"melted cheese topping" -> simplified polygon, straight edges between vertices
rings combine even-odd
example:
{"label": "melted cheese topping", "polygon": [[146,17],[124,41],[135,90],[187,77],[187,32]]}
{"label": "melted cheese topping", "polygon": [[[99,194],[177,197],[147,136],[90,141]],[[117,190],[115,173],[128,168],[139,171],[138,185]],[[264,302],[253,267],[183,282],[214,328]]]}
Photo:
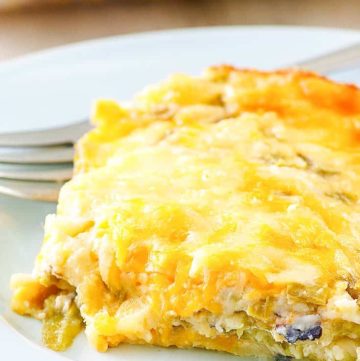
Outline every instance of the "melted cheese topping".
{"label": "melted cheese topping", "polygon": [[[174,76],[164,83],[149,88],[139,95],[129,107],[112,101],[99,101],[93,119],[96,127],[77,144],[76,175],[62,189],[56,216],[49,216],[46,221],[44,242],[35,267],[35,277],[40,284],[77,292],[76,302],[86,323],[86,331],[90,341],[100,350],[125,342],[148,342],[162,345],[199,346],[243,354],[264,354],[281,353],[303,357],[305,351],[292,345],[283,350],[276,336],[269,336],[278,321],[289,322],[305,315],[321,314],[324,322],[333,318],[351,322],[341,311],[337,301],[346,295],[356,299],[359,293],[360,254],[360,91],[354,87],[337,84],[309,73],[290,71],[268,73],[237,70],[227,66],[208,69],[203,77]],[[320,359],[325,355],[306,345],[307,353]],[[341,353],[355,357],[357,340],[351,347]],[[15,310],[29,314],[15,295]],[[244,312],[247,317],[234,318],[234,312]]]}

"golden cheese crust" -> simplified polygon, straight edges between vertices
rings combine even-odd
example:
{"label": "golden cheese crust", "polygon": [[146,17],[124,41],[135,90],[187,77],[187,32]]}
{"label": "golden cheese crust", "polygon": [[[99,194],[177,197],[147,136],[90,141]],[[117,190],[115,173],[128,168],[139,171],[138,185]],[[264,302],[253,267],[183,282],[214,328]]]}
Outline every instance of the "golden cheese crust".
{"label": "golden cheese crust", "polygon": [[[13,306],[15,311],[44,319],[49,332],[77,317],[73,305],[79,309],[90,343],[102,351],[124,342],[184,347],[202,347],[244,355],[269,356],[282,361],[285,356],[315,360],[356,360],[360,350],[360,310],[358,304],[360,289],[360,90],[354,86],[338,84],[312,73],[290,70],[267,72],[234,69],[231,65],[208,68],[202,77],[175,75],[161,84],[147,88],[129,105],[121,105],[113,101],[99,101],[93,119],[96,128],[82,138],[77,146],[74,178],[62,188],[56,215],[49,215],[46,220],[44,242],[37,258],[33,277],[16,276],[12,283],[14,289]],[[61,338],[47,344],[59,350],[71,343]],[[68,326],[68,333],[75,334],[74,327]]]}

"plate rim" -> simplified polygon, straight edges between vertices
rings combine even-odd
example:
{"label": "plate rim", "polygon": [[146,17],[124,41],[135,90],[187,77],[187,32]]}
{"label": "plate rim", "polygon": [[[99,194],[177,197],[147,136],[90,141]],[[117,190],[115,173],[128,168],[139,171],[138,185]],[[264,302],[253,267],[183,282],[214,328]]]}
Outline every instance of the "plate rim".
{"label": "plate rim", "polygon": [[154,30],[126,33],[107,36],[96,37],[88,39],[52,46],[46,48],[33,51],[0,61],[0,71],[4,68],[10,67],[33,61],[43,57],[55,55],[58,53],[74,50],[83,47],[92,47],[105,42],[113,42],[119,40],[138,40],[146,37],[180,35],[185,35],[194,32],[198,33],[207,32],[222,32],[238,30],[249,31],[259,30],[278,31],[276,30],[291,31],[328,32],[334,32],[346,34],[351,36],[360,35],[360,30],[349,28],[320,26],[280,25],[265,24],[259,25],[254,24],[250,25],[225,25],[205,26],[179,27],[167,29]]}

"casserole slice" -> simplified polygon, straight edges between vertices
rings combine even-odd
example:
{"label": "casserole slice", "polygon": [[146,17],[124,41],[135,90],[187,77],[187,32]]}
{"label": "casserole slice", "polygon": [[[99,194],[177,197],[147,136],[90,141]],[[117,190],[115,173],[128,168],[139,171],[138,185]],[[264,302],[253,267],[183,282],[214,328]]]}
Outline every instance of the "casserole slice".
{"label": "casserole slice", "polygon": [[315,74],[291,70],[264,72],[220,66],[207,69],[202,77],[175,75],[161,84],[147,88],[128,105],[108,100],[98,101],[93,118],[96,128],[82,138],[77,146],[74,178],[62,188],[56,215],[49,215],[46,220],[44,240],[32,275],[15,275],[12,280],[13,295],[12,306],[16,312],[42,319],[44,323],[43,340],[52,349],[63,350],[83,326],[90,343],[100,351],[126,343],[203,348],[277,360],[303,359],[316,360],[360,360],[360,311],[358,303],[360,286],[360,90],[353,86],[334,83]]}

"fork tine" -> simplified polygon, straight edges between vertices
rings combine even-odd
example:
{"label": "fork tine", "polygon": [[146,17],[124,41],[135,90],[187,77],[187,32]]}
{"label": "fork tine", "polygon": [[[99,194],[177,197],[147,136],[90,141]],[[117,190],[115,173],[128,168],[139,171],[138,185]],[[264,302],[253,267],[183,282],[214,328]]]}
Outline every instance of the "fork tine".
{"label": "fork tine", "polygon": [[0,180],[0,193],[26,199],[46,201],[53,202],[57,201],[60,189],[63,183],[48,182],[33,182],[14,180]]}
{"label": "fork tine", "polygon": [[70,164],[65,167],[58,168],[60,167],[42,166],[33,166],[10,164],[12,165],[2,166],[0,164],[0,178],[17,180],[44,181],[54,181],[58,182],[65,181],[69,180],[72,176],[72,168]]}
{"label": "fork tine", "polygon": [[72,146],[59,146],[57,147],[30,147],[26,148],[4,147],[0,147],[0,162],[6,163],[29,164],[40,164],[59,163],[63,163],[72,162],[74,154],[74,150]]}
{"label": "fork tine", "polygon": [[16,147],[21,146],[42,146],[55,145],[72,144],[82,136],[86,132],[90,130],[91,126],[88,120],[66,126],[50,129],[44,129],[36,131],[17,132],[0,134],[0,146],[12,146]]}

